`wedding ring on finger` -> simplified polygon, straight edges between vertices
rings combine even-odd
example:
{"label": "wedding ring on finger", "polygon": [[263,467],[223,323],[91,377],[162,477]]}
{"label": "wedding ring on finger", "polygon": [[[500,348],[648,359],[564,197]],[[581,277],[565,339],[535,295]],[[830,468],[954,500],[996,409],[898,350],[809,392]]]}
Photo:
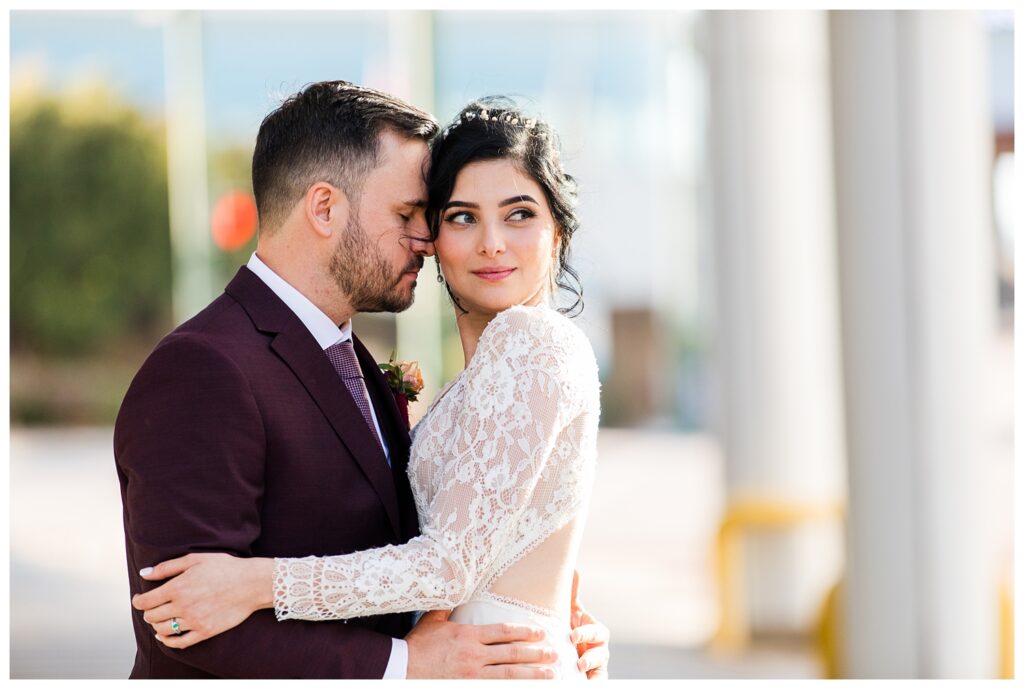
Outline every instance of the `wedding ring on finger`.
{"label": "wedding ring on finger", "polygon": [[174,634],[179,635],[183,633],[177,617],[171,619],[170,625]]}

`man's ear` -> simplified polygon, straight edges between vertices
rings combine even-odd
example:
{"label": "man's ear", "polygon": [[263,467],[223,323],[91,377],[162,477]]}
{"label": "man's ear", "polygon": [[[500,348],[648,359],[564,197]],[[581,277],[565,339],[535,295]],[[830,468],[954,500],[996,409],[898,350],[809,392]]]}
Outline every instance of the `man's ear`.
{"label": "man's ear", "polygon": [[328,238],[339,228],[343,228],[347,225],[350,206],[347,196],[342,190],[326,182],[316,182],[307,190],[303,201],[305,214],[311,228],[321,237]]}

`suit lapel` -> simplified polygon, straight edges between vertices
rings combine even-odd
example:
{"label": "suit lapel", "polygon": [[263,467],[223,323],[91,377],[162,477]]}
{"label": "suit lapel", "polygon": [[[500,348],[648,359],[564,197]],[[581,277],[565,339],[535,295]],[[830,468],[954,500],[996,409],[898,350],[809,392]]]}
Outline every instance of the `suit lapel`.
{"label": "suit lapel", "polygon": [[374,404],[382,430],[388,436],[394,484],[400,507],[401,531],[401,542],[407,541],[419,535],[418,516],[407,472],[410,448],[410,439],[407,424],[399,409],[386,378],[369,353],[357,338],[353,337],[355,350],[360,361],[371,397],[374,399]]}
{"label": "suit lapel", "polygon": [[370,394],[383,432],[387,435],[393,467],[396,471],[405,471],[408,459],[410,440],[404,419],[397,405],[394,395],[385,376],[365,346],[353,334],[353,344]]}
{"label": "suit lapel", "polygon": [[276,334],[270,346],[290,368],[322,411],[335,432],[348,449],[383,503],[396,536],[401,534],[398,501],[392,476],[380,447],[347,389],[312,335],[298,317],[252,272],[243,267],[226,289],[246,310],[259,330]]}

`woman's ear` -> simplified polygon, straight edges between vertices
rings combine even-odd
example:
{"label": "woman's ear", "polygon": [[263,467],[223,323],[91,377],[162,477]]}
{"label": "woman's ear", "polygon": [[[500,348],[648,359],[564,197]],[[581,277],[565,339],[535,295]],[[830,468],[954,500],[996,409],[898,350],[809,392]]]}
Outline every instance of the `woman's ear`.
{"label": "woman's ear", "polygon": [[562,236],[562,232],[560,228],[556,226],[554,233],[554,236],[552,252],[552,258],[557,262],[561,246]]}
{"label": "woman's ear", "polygon": [[342,190],[326,182],[316,182],[307,191],[304,198],[305,213],[311,229],[320,236],[324,238],[330,238],[336,229],[346,227],[350,208],[347,196]]}
{"label": "woman's ear", "polygon": [[551,261],[548,280],[549,284],[549,289],[552,295],[558,292],[558,285],[556,276],[559,274],[559,253],[561,246],[561,230],[556,226],[552,248]]}

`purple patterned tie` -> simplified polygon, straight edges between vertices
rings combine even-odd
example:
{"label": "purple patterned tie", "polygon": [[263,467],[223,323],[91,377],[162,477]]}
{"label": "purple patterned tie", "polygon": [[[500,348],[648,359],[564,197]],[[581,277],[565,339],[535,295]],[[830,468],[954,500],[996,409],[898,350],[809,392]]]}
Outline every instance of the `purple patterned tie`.
{"label": "purple patterned tie", "polygon": [[324,351],[337,372],[344,382],[361,412],[374,438],[383,451],[383,447],[373,422],[370,409],[370,399],[351,339],[334,344]]}

